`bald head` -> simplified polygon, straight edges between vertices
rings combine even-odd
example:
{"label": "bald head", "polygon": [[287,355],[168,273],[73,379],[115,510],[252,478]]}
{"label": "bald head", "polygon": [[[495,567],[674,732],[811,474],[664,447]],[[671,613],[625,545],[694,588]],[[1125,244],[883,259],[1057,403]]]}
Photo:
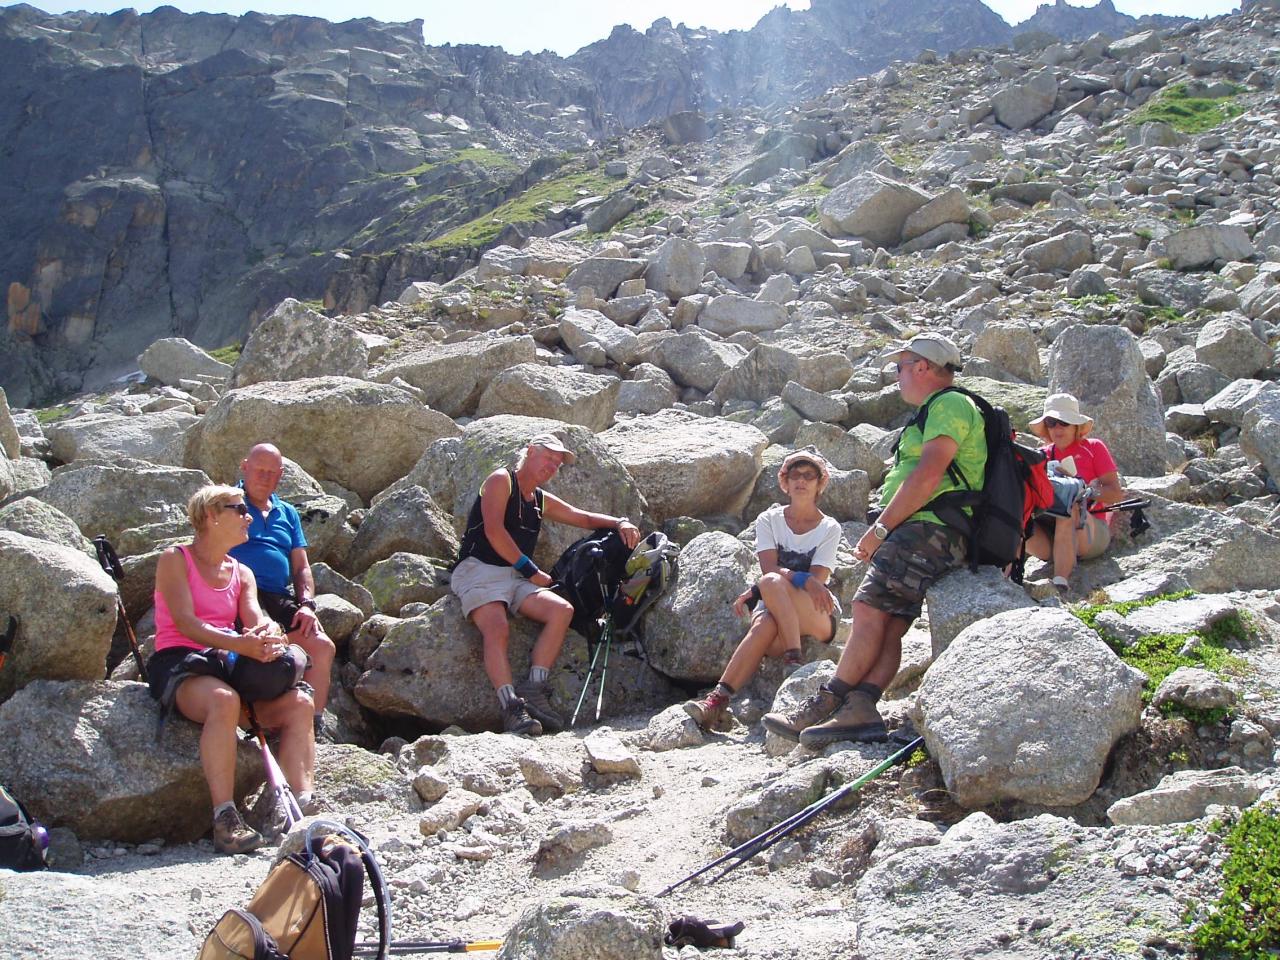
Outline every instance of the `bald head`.
{"label": "bald head", "polygon": [[278,448],[270,443],[261,443],[253,447],[240,466],[246,492],[250,501],[260,507],[265,508],[283,476],[283,457]]}

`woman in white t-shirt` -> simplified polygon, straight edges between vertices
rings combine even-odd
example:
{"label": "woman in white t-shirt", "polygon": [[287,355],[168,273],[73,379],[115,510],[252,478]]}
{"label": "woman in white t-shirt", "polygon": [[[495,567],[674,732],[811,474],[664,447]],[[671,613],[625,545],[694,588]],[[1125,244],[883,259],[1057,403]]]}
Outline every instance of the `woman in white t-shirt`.
{"label": "woman in white t-shirt", "polygon": [[779,486],[790,502],[785,506],[774,504],[760,514],[756,522],[756,550],[762,572],[758,585],[736,597],[733,609],[741,617],[752,603],[750,628],[737,647],[715,688],[704,698],[686,702],[683,709],[706,730],[722,721],[731,698],[754,675],[765,656],[781,656],[789,666],[801,664],[801,637],[808,635],[822,642],[830,642],[839,620],[840,604],[825,585],[834,567],[841,531],[838,521],[819,510],[818,500],[830,479],[828,463],[815,450],[805,449],[791,453],[784,460],[778,474]]}

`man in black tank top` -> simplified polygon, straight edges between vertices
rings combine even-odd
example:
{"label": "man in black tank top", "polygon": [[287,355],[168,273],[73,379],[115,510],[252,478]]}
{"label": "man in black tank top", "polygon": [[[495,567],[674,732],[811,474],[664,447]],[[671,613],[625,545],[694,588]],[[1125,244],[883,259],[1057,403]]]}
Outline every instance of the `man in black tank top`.
{"label": "man in black tank top", "polygon": [[[470,510],[457,565],[452,576],[452,588],[462,602],[463,611],[482,633],[485,670],[499,697],[506,732],[531,735],[562,730],[565,722],[551,706],[548,679],[573,615],[573,606],[550,590],[553,581],[531,561],[543,518],[588,529],[616,528],[629,548],[634,548],[641,533],[628,519],[581,511],[542,489],[563,465],[571,465],[576,457],[552,433],[534,437],[519,457],[514,470],[498,469],[488,476]],[[510,613],[518,613],[544,625],[532,649],[529,679],[514,683],[507,652]]]}

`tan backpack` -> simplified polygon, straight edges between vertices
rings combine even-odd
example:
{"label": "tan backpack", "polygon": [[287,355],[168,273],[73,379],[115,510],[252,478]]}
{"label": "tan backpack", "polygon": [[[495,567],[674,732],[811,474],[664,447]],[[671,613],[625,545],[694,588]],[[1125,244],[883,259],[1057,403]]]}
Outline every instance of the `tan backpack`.
{"label": "tan backpack", "polygon": [[389,898],[383,876],[363,835],[331,821],[317,820],[308,826],[303,853],[290,854],[276,864],[244,909],[227,910],[208,935],[196,960],[352,960],[366,873],[373,887],[379,922],[378,960],[385,958],[390,940]]}

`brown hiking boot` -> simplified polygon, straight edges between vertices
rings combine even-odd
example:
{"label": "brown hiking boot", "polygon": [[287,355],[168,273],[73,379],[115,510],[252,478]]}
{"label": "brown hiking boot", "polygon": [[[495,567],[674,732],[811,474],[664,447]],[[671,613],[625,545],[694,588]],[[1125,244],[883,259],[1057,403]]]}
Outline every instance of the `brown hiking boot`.
{"label": "brown hiking boot", "polygon": [[730,696],[718,689],[714,689],[703,698],[688,701],[683,704],[683,710],[704,730],[714,729],[725,721]]}
{"label": "brown hiking boot", "polygon": [[517,697],[511,700],[503,710],[503,716],[504,732],[511,733],[516,735],[539,736],[543,731],[541,723],[530,715],[524,700]]}
{"label": "brown hiking boot", "polygon": [[829,717],[841,706],[842,700],[824,685],[788,713],[772,712],[762,717],[762,723],[766,729],[788,740],[799,742],[801,731]]}
{"label": "brown hiking boot", "polygon": [[215,849],[221,854],[236,854],[248,852],[264,845],[267,841],[261,834],[246,825],[233,807],[224,810],[215,817],[213,827],[213,841]]}
{"label": "brown hiking boot", "polygon": [[565,727],[565,720],[553,708],[550,701],[550,683],[525,680],[516,685],[517,695],[524,700],[529,715],[541,724],[542,730],[553,734],[562,731]]}
{"label": "brown hiking boot", "polygon": [[827,721],[810,726],[799,734],[800,743],[808,748],[820,748],[828,744],[841,741],[881,742],[888,739],[887,729],[870,695],[860,690],[853,690],[845,699],[844,703]]}

